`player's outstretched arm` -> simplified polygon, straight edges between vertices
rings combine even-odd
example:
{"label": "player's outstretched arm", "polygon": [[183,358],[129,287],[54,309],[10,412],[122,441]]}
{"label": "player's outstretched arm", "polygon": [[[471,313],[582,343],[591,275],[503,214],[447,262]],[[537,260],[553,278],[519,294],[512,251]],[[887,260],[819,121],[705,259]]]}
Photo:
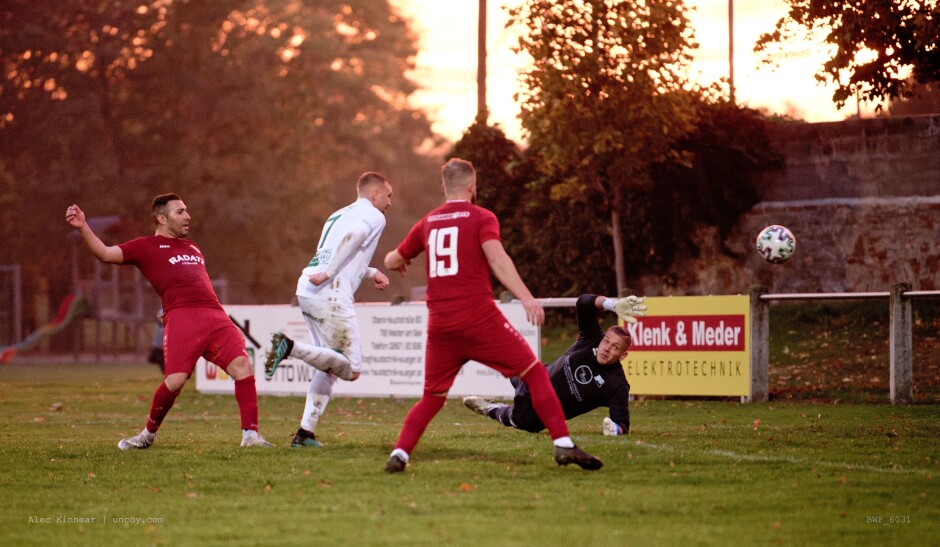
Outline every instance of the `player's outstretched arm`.
{"label": "player's outstretched arm", "polygon": [[403,278],[410,262],[410,261],[406,259],[399,253],[397,249],[395,249],[386,254],[384,260],[384,264],[387,269],[399,272]]}
{"label": "player's outstretched arm", "polygon": [[95,257],[99,259],[101,262],[118,264],[123,263],[123,252],[119,246],[107,246],[98,238],[87,224],[84,212],[76,204],[72,204],[67,210],[65,219],[68,225],[79,231],[86,245]]}
{"label": "player's outstretched arm", "polygon": [[482,248],[492,271],[499,281],[514,295],[521,301],[526,311],[527,317],[531,324],[541,325],[544,321],[544,310],[541,304],[536,301],[520,276],[512,260],[506,252],[500,240],[493,239],[483,242]]}

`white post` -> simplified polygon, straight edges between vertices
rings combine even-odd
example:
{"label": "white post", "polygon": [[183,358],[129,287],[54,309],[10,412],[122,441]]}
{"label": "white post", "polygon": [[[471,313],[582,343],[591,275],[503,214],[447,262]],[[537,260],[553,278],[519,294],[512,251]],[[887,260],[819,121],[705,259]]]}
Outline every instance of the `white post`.
{"label": "white post", "polygon": [[890,400],[892,404],[901,405],[907,405],[913,403],[912,357],[912,315],[910,299],[903,294],[911,289],[910,284],[901,283],[893,286],[890,293],[890,337],[889,341],[890,369]]}

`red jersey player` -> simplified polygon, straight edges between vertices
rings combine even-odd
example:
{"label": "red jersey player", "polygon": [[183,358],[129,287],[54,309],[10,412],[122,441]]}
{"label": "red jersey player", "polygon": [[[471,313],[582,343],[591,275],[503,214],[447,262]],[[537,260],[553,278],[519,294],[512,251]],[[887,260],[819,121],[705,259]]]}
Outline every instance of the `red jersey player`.
{"label": "red jersey player", "polygon": [[209,280],[202,253],[194,243],[184,238],[189,232],[190,215],[183,201],[173,193],[154,197],[151,212],[156,229],[155,235],[138,238],[115,246],[106,246],[87,225],[84,213],[76,204],[67,209],[66,222],[78,231],[94,256],[104,263],[129,264],[137,266],[162,298],[164,328],[165,378],[155,393],[146,426],[139,434],[122,440],[117,444],[121,450],[146,449],[152,444],[159,427],[191,374],[199,357],[204,357],[226,371],[235,381],[235,397],[239,407],[243,433],[242,446],[272,446],[257,432],[258,410],[255,382],[242,334],[223,310]]}
{"label": "red jersey player", "polygon": [[422,398],[410,409],[386,466],[387,472],[401,472],[427,426],[444,404],[447,394],[463,364],[474,359],[509,377],[518,376],[529,388],[536,413],[548,429],[555,446],[555,460],[560,466],[574,463],[585,469],[598,469],[603,465],[601,461],[575,446],[570,438],[562,409],[546,371],[519,333],[509,323],[494,303],[490,275],[491,269],[502,284],[521,300],[530,323],[539,324],[544,320],[544,310],[527,289],[501,242],[498,221],[493,213],[472,203],[476,196],[476,174],[471,162],[452,158],[442,168],[443,188],[447,202],[431,212],[416,224],[398,247],[385,256],[385,267],[403,274],[411,260],[423,251],[427,251],[427,301],[429,313],[425,363],[425,378]]}

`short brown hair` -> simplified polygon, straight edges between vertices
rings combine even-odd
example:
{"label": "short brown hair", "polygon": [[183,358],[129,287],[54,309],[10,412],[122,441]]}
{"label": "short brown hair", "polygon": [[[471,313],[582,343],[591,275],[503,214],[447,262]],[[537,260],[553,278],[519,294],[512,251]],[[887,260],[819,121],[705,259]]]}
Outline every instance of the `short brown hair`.
{"label": "short brown hair", "polygon": [[166,216],[167,212],[167,204],[171,201],[182,199],[174,193],[168,193],[156,196],[152,202],[151,214],[155,225],[157,222],[157,216],[161,214]]}
{"label": "short brown hair", "polygon": [[458,158],[451,158],[441,167],[442,179],[446,193],[451,193],[456,190],[469,186],[470,182],[475,178],[476,174],[473,164],[469,161]]}
{"label": "short brown hair", "polygon": [[362,174],[357,181],[357,192],[360,196],[365,192],[367,188],[373,185],[388,183],[387,177],[377,172],[370,171]]}
{"label": "short brown hair", "polygon": [[628,331],[619,325],[615,325],[607,329],[607,333],[612,333],[624,339],[625,343],[625,349],[629,349],[632,344],[632,338]]}

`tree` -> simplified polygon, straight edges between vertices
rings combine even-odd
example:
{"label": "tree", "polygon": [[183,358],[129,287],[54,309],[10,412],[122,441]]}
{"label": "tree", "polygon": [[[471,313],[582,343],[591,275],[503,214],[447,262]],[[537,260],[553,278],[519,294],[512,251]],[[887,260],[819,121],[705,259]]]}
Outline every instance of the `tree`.
{"label": "tree", "polygon": [[[696,129],[674,145],[691,159],[687,165],[669,161],[652,165],[649,186],[635,192],[630,227],[634,243],[624,251],[627,261],[644,273],[678,280],[672,272],[682,265],[681,258],[696,258],[700,250],[702,227],[716,226],[718,249],[734,257],[724,241],[741,215],[760,200],[755,183],[765,170],[780,168],[782,161],[773,148],[767,131],[772,122],[753,110],[737,106],[713,92],[696,101]],[[533,293],[545,296],[575,296],[586,291],[604,292],[616,283],[612,258],[610,224],[595,211],[604,197],[593,187],[566,200],[545,199],[560,181],[539,172],[534,160],[539,152],[531,147],[523,151],[498,128],[477,120],[462,136],[449,156],[472,160],[479,176],[478,204],[495,211],[500,219],[504,244]]]}
{"label": "tree", "polygon": [[940,11],[937,0],[784,0],[789,8],[788,14],[777,22],[773,31],[762,35],[755,46],[755,51],[763,55],[765,63],[771,64],[775,55],[785,50],[784,42],[823,33],[832,55],[815,76],[818,81],[837,85],[832,101],[839,107],[854,96],[877,104],[879,110],[885,101],[912,95],[912,83],[924,84],[940,80],[940,50],[937,46],[937,39],[940,34]]}
{"label": "tree", "polygon": [[496,126],[490,126],[478,119],[465,132],[449,156],[467,159],[474,164],[480,181],[477,198],[479,204],[493,211],[500,220],[503,243],[533,294],[548,296],[576,296],[590,287],[610,287],[615,283],[610,260],[611,239],[606,222],[590,213],[598,197],[593,189],[565,201],[546,199],[553,186],[560,181],[551,179],[539,172],[531,154],[524,152]]}
{"label": "tree", "polygon": [[588,195],[596,196],[598,208],[609,216],[617,292],[626,290],[624,248],[635,243],[632,231],[624,234],[623,220],[633,221],[640,205],[631,198],[650,184],[650,168],[659,162],[688,160],[672,145],[694,128],[693,92],[685,82],[680,71],[689,61],[693,39],[684,4],[678,1],[646,2],[630,0],[531,0],[509,11],[511,24],[522,25],[518,50],[527,53],[534,61],[532,68],[522,74],[521,119],[540,170],[554,183],[549,192],[553,200],[576,201]]}
{"label": "tree", "polygon": [[906,116],[936,114],[940,113],[940,81],[927,84],[920,84],[912,83],[913,95],[909,98],[898,98],[891,101],[888,106],[887,113],[892,116]]}
{"label": "tree", "polygon": [[146,213],[152,195],[172,190],[182,194],[195,215],[193,235],[208,258],[211,274],[227,276],[238,301],[285,301],[291,294],[298,270],[308,261],[320,223],[336,205],[353,200],[355,179],[363,170],[406,171],[422,160],[414,150],[432,136],[426,115],[408,106],[407,98],[416,88],[408,76],[416,54],[415,36],[388,3],[365,0],[173,1],[63,0],[55,3],[12,0],[0,4],[0,61],[5,77],[0,92],[0,185],[4,190],[4,222],[0,222],[0,263],[23,262],[34,275],[58,276],[53,286],[68,286],[68,252],[31,255],[33,249],[60,249],[64,246],[62,212],[73,200],[82,203],[90,215],[122,214],[138,219],[141,233],[151,230]]}
{"label": "tree", "polygon": [[503,235],[511,234],[517,227],[517,207],[526,199],[525,181],[513,170],[520,163],[521,155],[516,144],[508,138],[498,126],[490,126],[478,117],[456,143],[447,158],[461,158],[473,163],[479,181],[477,199],[480,204],[494,212],[501,222]]}
{"label": "tree", "polygon": [[761,200],[755,182],[764,171],[782,168],[782,159],[772,146],[768,130],[771,122],[755,110],[740,107],[723,98],[711,96],[696,102],[696,128],[676,146],[690,155],[691,161],[686,165],[670,162],[654,165],[651,190],[644,198],[643,217],[637,219],[639,225],[651,227],[646,240],[650,242],[647,267],[652,272],[666,272],[673,264],[677,256],[698,257],[700,244],[698,225],[717,227],[718,249],[730,257],[736,255],[724,242],[741,216]]}

